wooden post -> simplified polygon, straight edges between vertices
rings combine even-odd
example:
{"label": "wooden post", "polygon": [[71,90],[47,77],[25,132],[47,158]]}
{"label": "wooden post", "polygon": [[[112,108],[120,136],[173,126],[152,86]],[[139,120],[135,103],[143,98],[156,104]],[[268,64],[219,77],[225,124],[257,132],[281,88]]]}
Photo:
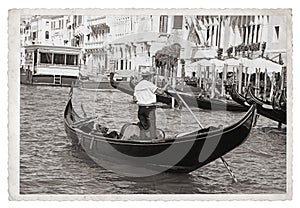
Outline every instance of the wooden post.
{"label": "wooden post", "polygon": [[263,100],[266,101],[267,99],[267,70],[265,67],[264,80],[264,85]]}
{"label": "wooden post", "polygon": [[225,90],[224,82],[226,81],[227,77],[227,69],[228,65],[226,64],[224,64],[224,66],[222,70],[222,74],[221,89],[221,96],[224,97],[226,93]]}
{"label": "wooden post", "polygon": [[[40,54],[39,49],[37,49],[37,53],[36,56],[37,54],[37,59],[36,66],[40,65]],[[66,56],[66,55],[65,54],[65,56]]]}
{"label": "wooden post", "polygon": [[172,74],[172,79],[171,77],[172,81],[172,87],[175,88],[176,88],[176,73],[175,68],[171,69],[170,70]]}
{"label": "wooden post", "polygon": [[258,80],[258,72],[259,74],[258,69],[257,67],[255,70],[255,89],[254,93],[256,97],[258,93],[257,94]]}
{"label": "wooden post", "polygon": [[247,87],[248,87],[251,81],[251,77],[252,73],[251,74],[250,70],[247,78]]}
{"label": "wooden post", "polygon": [[237,72],[238,78],[237,76],[238,80],[238,93],[241,94],[242,92],[242,79],[243,69],[243,65],[241,64],[239,64],[239,66],[237,70]]}
{"label": "wooden post", "polygon": [[211,97],[209,98],[214,98],[215,97],[215,93],[216,79],[216,72],[215,74],[216,70],[216,67],[214,63],[212,66],[212,78],[211,93]]}
{"label": "wooden post", "polygon": [[236,84],[238,83],[236,83],[237,77],[236,71],[237,73],[236,67],[233,67],[233,83]]}
{"label": "wooden post", "polygon": [[270,92],[269,101],[272,101],[273,94],[274,92],[275,78],[275,73],[273,70],[271,80],[271,88]]}
{"label": "wooden post", "polygon": [[258,71],[258,90],[257,88],[258,92],[258,96],[260,97],[260,92],[261,94],[260,87],[260,78],[261,68],[259,68]]}
{"label": "wooden post", "polygon": [[206,92],[207,90],[208,77],[208,73],[209,73],[207,68],[208,67],[204,66],[204,73],[203,88]]}
{"label": "wooden post", "polygon": [[256,72],[255,87],[255,96],[258,97],[259,97],[260,91],[260,68],[256,68]]}
{"label": "wooden post", "polygon": [[155,67],[155,76],[156,74],[155,79],[155,85],[158,86],[158,67]]}
{"label": "wooden post", "polygon": [[251,77],[252,73],[250,72],[248,76],[248,79],[246,87],[245,94],[244,95],[248,94],[247,93],[248,87],[249,86],[251,81]]}
{"label": "wooden post", "polygon": [[248,82],[247,84],[248,78],[247,80],[248,76],[248,67],[245,67],[245,72],[244,81],[243,94],[245,94],[245,91],[246,93]]}
{"label": "wooden post", "polygon": [[202,69],[200,64],[198,64],[198,79],[199,77],[198,87],[200,87],[201,89],[202,83]]}
{"label": "wooden post", "polygon": [[167,70],[165,65],[164,68],[164,76],[165,82],[168,82],[167,75]]}
{"label": "wooden post", "polygon": [[285,73],[285,69],[283,66],[281,72],[281,78],[280,76],[281,82],[280,90],[283,90],[284,88],[285,76],[284,78]]}

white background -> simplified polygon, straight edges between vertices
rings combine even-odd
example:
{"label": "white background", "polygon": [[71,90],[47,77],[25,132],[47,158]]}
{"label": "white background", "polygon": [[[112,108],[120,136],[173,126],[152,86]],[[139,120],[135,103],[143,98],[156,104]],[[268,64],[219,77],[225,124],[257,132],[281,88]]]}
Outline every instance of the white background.
{"label": "white background", "polygon": [[[40,0],[36,2],[32,0],[17,1],[15,0],[9,0],[7,1],[2,1],[0,12],[1,16],[0,39],[1,48],[0,63],[1,63],[0,86],[1,121],[0,122],[1,133],[0,142],[0,192],[0,207],[7,207],[29,208],[42,207],[78,207],[82,208],[89,207],[116,207],[121,208],[126,207],[152,207],[170,207],[174,208],[191,207],[241,207],[246,208],[273,207],[286,207],[290,208],[299,206],[300,199],[299,190],[299,159],[299,134],[298,121],[299,111],[297,107],[300,106],[299,100],[297,96],[300,84],[297,84],[299,77],[299,37],[300,17],[299,13],[300,8],[296,8],[296,0],[274,0],[270,1],[254,0],[237,1],[229,0],[214,1],[186,0],[173,0],[169,1],[157,0],[140,1],[136,0],[110,0],[100,1],[54,0]],[[7,51],[7,22],[8,10],[14,8],[51,8],[57,8],[293,8],[293,13],[293,78],[295,83],[293,93],[294,106],[293,113],[294,126],[293,146],[294,150],[293,157],[293,200],[289,201],[277,201],[273,202],[263,201],[213,202],[119,202],[43,202],[14,202],[8,201],[7,180],[8,173],[7,171],[8,151],[7,126],[7,109],[8,105],[7,100]]]}

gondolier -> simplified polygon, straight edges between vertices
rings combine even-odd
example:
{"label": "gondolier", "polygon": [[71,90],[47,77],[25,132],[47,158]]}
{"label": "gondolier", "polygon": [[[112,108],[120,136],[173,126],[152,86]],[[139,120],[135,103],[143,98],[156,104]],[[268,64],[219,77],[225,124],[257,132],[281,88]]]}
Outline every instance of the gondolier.
{"label": "gondolier", "polygon": [[141,74],[141,77],[139,83],[135,86],[133,99],[137,103],[139,107],[138,112],[138,117],[139,121],[138,125],[140,128],[140,137],[143,139],[155,139],[156,137],[156,120],[155,111],[156,107],[155,105],[157,101],[156,98],[156,94],[163,94],[166,89],[167,89],[168,85],[167,83],[163,88],[159,88],[151,82],[149,81],[152,76],[153,75],[149,72],[145,72]]}

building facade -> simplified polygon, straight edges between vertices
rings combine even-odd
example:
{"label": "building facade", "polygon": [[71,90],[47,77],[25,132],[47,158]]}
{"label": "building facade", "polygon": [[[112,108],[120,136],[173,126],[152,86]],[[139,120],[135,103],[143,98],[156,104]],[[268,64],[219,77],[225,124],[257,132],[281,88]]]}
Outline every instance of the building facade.
{"label": "building facade", "polygon": [[[221,59],[245,57],[251,58],[264,57],[278,63],[285,64],[287,47],[286,32],[286,18],[282,16],[265,16],[261,15],[229,16],[177,15],[151,15],[101,16],[63,15],[59,16],[37,16],[22,18],[21,25],[21,46],[34,44],[81,47],[83,50],[81,55],[82,69],[88,73],[103,74],[112,71],[138,70],[149,67],[169,68],[168,70],[176,71],[176,76],[182,76],[182,65],[188,65],[201,59],[217,58]],[[170,61],[166,60],[168,47],[173,45],[179,46],[180,54],[169,55]],[[158,57],[165,57],[159,61]]]}

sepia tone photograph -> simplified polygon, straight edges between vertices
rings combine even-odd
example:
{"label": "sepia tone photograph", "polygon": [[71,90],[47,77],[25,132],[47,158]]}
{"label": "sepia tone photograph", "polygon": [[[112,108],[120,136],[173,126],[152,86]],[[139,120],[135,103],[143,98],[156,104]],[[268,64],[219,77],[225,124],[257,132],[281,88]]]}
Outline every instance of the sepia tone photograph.
{"label": "sepia tone photograph", "polygon": [[[282,200],[291,198],[290,158],[292,137],[290,116],[292,108],[291,83],[292,78],[291,49],[292,12],[288,9],[244,10],[175,10],[81,10],[70,12],[62,10],[38,10],[23,9],[10,11],[9,21],[13,21],[14,26],[10,26],[9,33],[16,32],[12,45],[15,49],[9,51],[9,76],[16,78],[9,81],[11,99],[19,99],[16,109],[18,113],[15,119],[9,120],[9,153],[18,152],[19,157],[12,161],[10,153],[10,197],[15,200],[37,199],[62,200],[84,200],[85,195],[97,200],[116,195],[129,199],[135,198],[169,200],[171,195],[173,200],[188,199],[202,199],[211,194],[221,198],[240,199]],[[16,121],[20,131],[16,134],[12,134],[11,121]],[[18,149],[10,148],[17,143]]]}

